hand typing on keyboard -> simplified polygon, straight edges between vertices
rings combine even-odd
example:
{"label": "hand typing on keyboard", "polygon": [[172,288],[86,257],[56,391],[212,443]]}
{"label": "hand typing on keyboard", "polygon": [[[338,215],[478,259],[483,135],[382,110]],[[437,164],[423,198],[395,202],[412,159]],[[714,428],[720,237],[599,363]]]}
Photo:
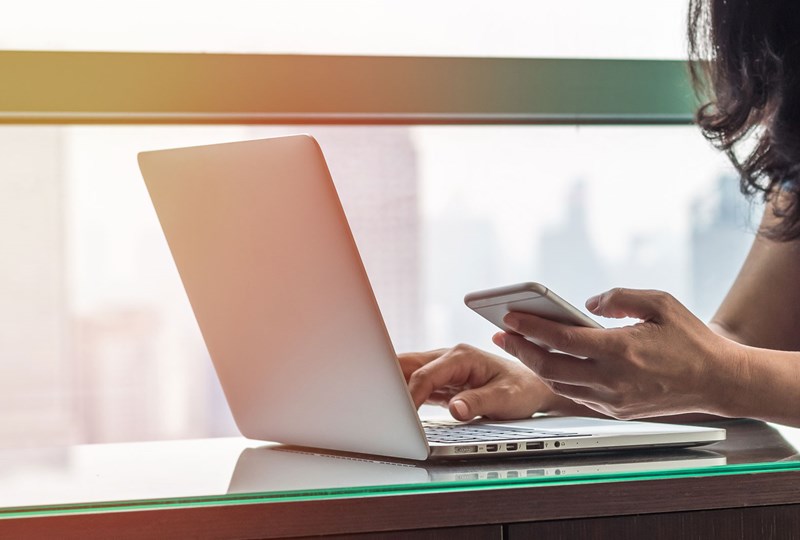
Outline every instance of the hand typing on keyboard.
{"label": "hand typing on keyboard", "polygon": [[[458,345],[452,348],[419,353],[400,354],[399,360],[416,407],[428,403],[448,407],[454,418],[464,421],[480,416],[498,420],[519,419],[529,417],[537,412],[554,412],[569,414],[586,410],[552,393],[531,370],[522,365],[491,354],[468,345]],[[565,404],[573,408],[567,411]]]}

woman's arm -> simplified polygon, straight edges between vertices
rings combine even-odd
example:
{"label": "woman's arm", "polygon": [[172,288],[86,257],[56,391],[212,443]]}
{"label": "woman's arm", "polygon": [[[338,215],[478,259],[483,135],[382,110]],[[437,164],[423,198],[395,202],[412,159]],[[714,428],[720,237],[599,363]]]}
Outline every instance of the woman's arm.
{"label": "woman's arm", "polygon": [[[776,242],[757,236],[735,282],[708,325],[714,332],[736,342],[754,347],[792,351],[800,350],[800,242]],[[754,361],[762,365],[755,370],[765,369],[765,362],[776,374],[778,387],[788,382],[791,388],[800,393],[800,383],[797,379],[796,369],[787,363],[800,361],[795,355],[773,354],[769,351],[748,350],[748,356],[762,357],[766,356],[775,357],[772,361],[763,359]],[[665,420],[690,421],[713,419],[710,415],[690,414],[664,418]],[[775,222],[775,215],[769,206],[762,220],[761,229],[770,228]],[[739,406],[740,416],[752,416],[755,405]],[[748,395],[760,393],[751,386],[743,391]],[[767,389],[773,387],[771,382],[766,382]],[[787,373],[783,372],[785,368],[789,368]],[[737,414],[732,410],[730,416]]]}
{"label": "woman's arm", "polygon": [[504,318],[505,325],[520,334],[531,337],[553,349],[567,354],[549,351],[517,335],[505,333],[495,334],[495,343],[530,367],[551,391],[609,416],[625,419],[662,417],[690,413],[703,413],[728,417],[746,417],[800,426],[800,352],[779,351],[746,346],[714,333],[671,296],[659,291],[615,289],[588,301],[587,306],[594,314],[610,317],[636,317],[642,322],[621,328],[603,329],[572,327],[524,313],[511,313]]}
{"label": "woman's arm", "polygon": [[[758,235],[735,282],[709,325],[715,332],[734,341],[754,347],[787,351],[800,351],[800,241],[775,242]],[[769,207],[762,221],[762,228],[771,226],[777,220]]]}
{"label": "woman's arm", "polygon": [[[556,349],[588,358],[579,359],[545,350],[514,335],[498,334],[496,343],[523,361],[533,371],[511,369],[506,361],[465,345],[446,350],[400,356],[417,406],[426,401],[449,405],[454,417],[465,420],[480,414],[502,419],[526,416],[535,411],[555,414],[612,416],[619,418],[645,418],[673,421],[699,421],[717,416],[754,418],[800,426],[800,352],[800,334],[800,242],[778,243],[758,237],[735,283],[713,320],[707,327],[670,296],[656,291],[615,290],[594,299],[587,306],[596,314],[613,317],[630,315],[643,321],[630,327],[606,330],[580,329],[517,313],[520,333],[536,337]],[[768,227],[776,218],[768,211],[762,224]],[[462,415],[455,403],[460,401],[469,406]]]}

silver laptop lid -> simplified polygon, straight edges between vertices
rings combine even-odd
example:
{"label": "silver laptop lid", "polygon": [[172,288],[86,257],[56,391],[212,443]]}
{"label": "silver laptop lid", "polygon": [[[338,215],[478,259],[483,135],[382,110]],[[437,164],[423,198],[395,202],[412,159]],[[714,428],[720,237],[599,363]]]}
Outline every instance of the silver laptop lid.
{"label": "silver laptop lid", "polygon": [[320,148],[312,137],[302,135],[253,141],[140,153],[140,168],[237,426],[245,437],[293,444],[424,460],[430,452],[383,321]]}

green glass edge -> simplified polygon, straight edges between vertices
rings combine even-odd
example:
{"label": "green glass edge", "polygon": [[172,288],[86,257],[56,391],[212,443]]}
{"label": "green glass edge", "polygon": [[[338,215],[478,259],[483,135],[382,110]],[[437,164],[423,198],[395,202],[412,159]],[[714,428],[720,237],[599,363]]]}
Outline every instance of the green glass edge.
{"label": "green glass edge", "polygon": [[612,473],[579,475],[566,478],[559,477],[530,479],[526,478],[489,480],[470,482],[447,482],[424,484],[405,484],[338,488],[329,490],[313,490],[268,492],[244,494],[127,501],[112,501],[97,503],[79,503],[61,506],[57,505],[0,509],[0,520],[23,517],[48,516],[126,511],[250,504],[265,504],[279,502],[293,502],[356,498],[409,494],[442,493],[463,491],[572,485],[702,477],[726,476],[757,473],[769,473],[793,471],[800,471],[800,461],[794,462],[778,462],[754,464],[739,464],[705,468],[694,468],[677,470],[651,471],[644,473]]}

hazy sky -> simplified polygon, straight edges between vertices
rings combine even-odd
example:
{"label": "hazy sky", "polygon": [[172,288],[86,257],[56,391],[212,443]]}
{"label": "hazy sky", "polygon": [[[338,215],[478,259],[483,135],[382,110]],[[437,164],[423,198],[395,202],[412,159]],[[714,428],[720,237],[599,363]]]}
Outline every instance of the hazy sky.
{"label": "hazy sky", "polygon": [[402,2],[394,0],[213,0],[143,0],[122,3],[103,0],[29,0],[12,2],[5,0],[0,21],[0,49],[37,49],[236,52],[427,55],[655,58],[685,58],[684,23],[687,0],[492,0],[407,0]]}

